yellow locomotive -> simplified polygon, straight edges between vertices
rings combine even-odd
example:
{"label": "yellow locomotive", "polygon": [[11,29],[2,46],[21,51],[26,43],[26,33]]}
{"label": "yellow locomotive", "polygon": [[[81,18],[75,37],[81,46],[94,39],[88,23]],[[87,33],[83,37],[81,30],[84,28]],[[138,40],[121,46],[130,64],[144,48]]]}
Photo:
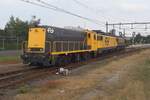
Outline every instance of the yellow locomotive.
{"label": "yellow locomotive", "polygon": [[27,41],[23,43],[23,53],[21,57],[23,61],[23,63],[27,64],[36,65],[50,66],[51,65],[62,65],[70,62],[74,62],[88,59],[89,58],[94,57],[105,51],[109,51],[113,50],[124,49],[125,47],[125,39],[121,37],[107,35],[101,32],[96,31],[92,31],[86,30],[82,31],[67,29],[50,26],[39,26],[37,27],[29,28],[28,39]]}

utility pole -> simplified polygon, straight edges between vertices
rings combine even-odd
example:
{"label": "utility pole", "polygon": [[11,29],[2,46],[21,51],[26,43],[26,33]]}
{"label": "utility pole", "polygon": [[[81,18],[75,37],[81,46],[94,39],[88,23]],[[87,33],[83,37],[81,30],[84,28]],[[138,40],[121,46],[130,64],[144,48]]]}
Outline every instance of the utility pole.
{"label": "utility pole", "polygon": [[124,28],[123,33],[123,37],[127,36],[126,35],[126,30]]}
{"label": "utility pole", "polygon": [[19,50],[19,37],[16,37],[17,46],[16,49]]}
{"label": "utility pole", "polygon": [[135,37],[136,33],[134,31],[132,34],[132,44],[135,44]]}
{"label": "utility pole", "polygon": [[106,32],[107,34],[109,30],[108,23],[109,22],[106,22]]}
{"label": "utility pole", "polygon": [[2,50],[6,49],[5,48],[5,39],[3,37],[2,42]]}

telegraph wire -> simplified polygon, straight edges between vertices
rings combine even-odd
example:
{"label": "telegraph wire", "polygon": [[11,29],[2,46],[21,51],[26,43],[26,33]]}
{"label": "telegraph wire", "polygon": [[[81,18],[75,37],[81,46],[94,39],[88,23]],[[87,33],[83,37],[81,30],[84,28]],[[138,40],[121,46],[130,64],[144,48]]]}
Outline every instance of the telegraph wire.
{"label": "telegraph wire", "polygon": [[[71,0],[73,1],[79,5],[83,7],[92,11],[93,12],[94,10],[95,13],[100,15],[101,13],[101,17],[106,20],[106,19],[109,20],[116,21],[116,19],[120,19],[115,17],[110,17],[110,14],[106,14],[106,13],[102,11],[104,10],[94,8],[87,5],[83,3],[79,0]],[[106,15],[108,16],[103,16]]]}
{"label": "telegraph wire", "polygon": [[[71,15],[85,20],[89,21],[98,25],[103,25],[99,23],[103,23],[97,20],[91,19],[86,17],[80,16],[82,15],[75,14],[71,12],[67,11],[63,9],[53,5],[45,2],[41,0],[37,0],[35,1],[39,2],[39,3],[34,2],[33,2],[29,0],[19,0],[33,5],[34,5],[38,6],[49,9],[56,11],[57,11]],[[40,2],[41,4],[39,4]]]}
{"label": "telegraph wire", "polygon": [[54,7],[52,8],[58,9],[58,10],[71,15],[84,19],[96,22],[97,23],[102,23],[104,22],[99,22],[101,21],[95,20],[90,18],[84,17],[80,15],[75,14],[66,10],[53,5],[45,2],[42,0],[35,0],[47,6]]}
{"label": "telegraph wire", "polygon": [[40,4],[27,0],[19,0],[21,1],[32,4],[33,5],[45,8],[50,9],[57,11],[57,9],[48,7],[44,5]]}
{"label": "telegraph wire", "polygon": [[101,11],[101,13],[105,13],[103,12],[102,11],[102,10],[96,10],[96,9],[89,6],[85,4],[78,0],[71,0],[73,1],[79,5],[83,7],[91,10],[92,12],[94,10],[96,12],[100,12]]}
{"label": "telegraph wire", "polygon": [[73,0],[74,2],[84,7],[85,8],[89,8],[87,9],[94,10],[92,8],[79,1],[77,0]]}
{"label": "telegraph wire", "polygon": [[[93,10],[96,14],[99,13],[104,14],[104,12],[102,12],[102,11],[98,9],[98,10],[87,5],[78,0],[71,0],[73,1],[77,4],[87,9],[88,9],[93,12]],[[105,20],[106,18],[106,16],[101,15],[101,18],[102,16]]]}

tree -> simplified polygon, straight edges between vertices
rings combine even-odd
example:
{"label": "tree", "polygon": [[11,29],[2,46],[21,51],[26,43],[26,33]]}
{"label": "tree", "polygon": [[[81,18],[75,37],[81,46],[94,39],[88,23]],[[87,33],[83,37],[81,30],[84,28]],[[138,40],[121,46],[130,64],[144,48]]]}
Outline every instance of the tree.
{"label": "tree", "polygon": [[4,36],[5,34],[4,30],[0,29],[0,37]]}
{"label": "tree", "polygon": [[16,17],[15,19],[13,16],[11,16],[9,22],[6,24],[5,29],[6,35],[13,37],[25,37],[27,33],[28,29],[28,28],[29,24],[28,26],[28,21],[23,21]]}
{"label": "tree", "polygon": [[136,43],[141,43],[143,39],[143,35],[142,37],[140,33],[138,33],[135,38],[134,41]]}
{"label": "tree", "polygon": [[145,36],[145,43],[148,43],[146,44],[150,43],[150,36],[149,34],[146,38]]}

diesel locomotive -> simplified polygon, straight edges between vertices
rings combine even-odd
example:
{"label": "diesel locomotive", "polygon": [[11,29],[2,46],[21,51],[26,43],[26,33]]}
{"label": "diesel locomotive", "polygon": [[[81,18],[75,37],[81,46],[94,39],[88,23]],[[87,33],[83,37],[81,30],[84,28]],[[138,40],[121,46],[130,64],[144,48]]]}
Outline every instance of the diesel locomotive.
{"label": "diesel locomotive", "polygon": [[27,41],[24,42],[22,48],[23,46],[23,53],[21,56],[22,59],[24,64],[37,65],[49,66],[54,65],[62,65],[71,62],[75,62],[83,60],[86,60],[92,57],[96,57],[97,56],[105,51],[109,51],[116,50],[124,49],[126,45],[125,43],[125,39],[121,37],[109,35],[95,30],[76,30],[61,28],[50,26],[39,26],[35,27],[29,28],[28,37]]}

